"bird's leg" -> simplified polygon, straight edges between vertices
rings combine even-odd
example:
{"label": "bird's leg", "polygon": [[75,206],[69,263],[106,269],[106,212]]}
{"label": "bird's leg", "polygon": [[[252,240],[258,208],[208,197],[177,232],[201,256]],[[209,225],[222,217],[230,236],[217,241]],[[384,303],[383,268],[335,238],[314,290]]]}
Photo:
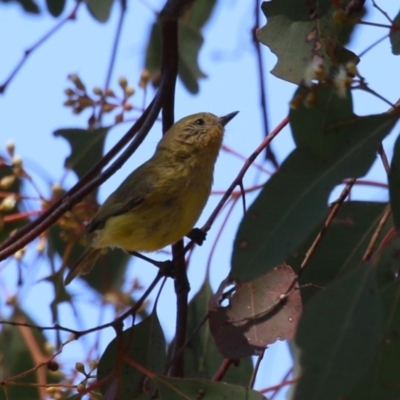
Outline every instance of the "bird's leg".
{"label": "bird's leg", "polygon": [[175,279],[176,275],[175,267],[174,263],[170,260],[162,261],[157,261],[150,258],[142,254],[135,251],[128,251],[129,254],[145,261],[148,262],[158,268],[159,268],[163,275]]}
{"label": "bird's leg", "polygon": [[206,232],[199,228],[193,228],[186,236],[190,239],[194,241],[197,245],[201,246],[205,240],[206,238],[207,232]]}

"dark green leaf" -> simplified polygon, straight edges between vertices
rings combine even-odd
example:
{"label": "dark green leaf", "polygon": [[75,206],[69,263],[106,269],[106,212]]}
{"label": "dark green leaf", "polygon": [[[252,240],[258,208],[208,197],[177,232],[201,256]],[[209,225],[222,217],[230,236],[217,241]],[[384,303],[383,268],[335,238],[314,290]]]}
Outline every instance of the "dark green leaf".
{"label": "dark green leaf", "polygon": [[[190,378],[200,378],[210,380],[214,375],[224,360],[224,358],[219,352],[210,331],[208,321],[195,333],[185,350],[185,377]],[[187,327],[188,337],[193,333],[208,313],[208,306],[209,300],[212,294],[208,280],[206,280],[201,288],[189,304]],[[223,378],[223,382],[232,383],[247,387],[251,378],[253,367],[250,357],[240,360],[238,365],[231,365]]]}
{"label": "dark green leaf", "polygon": [[300,321],[295,341],[300,350],[301,378],[297,384],[295,390],[294,400],[306,399],[311,400],[337,400],[343,396],[345,397],[357,383],[372,362],[382,333],[382,311],[375,280],[375,267],[371,264],[364,264],[329,285],[309,301]]}
{"label": "dark green leaf", "polygon": [[[324,146],[315,146],[306,139],[312,135],[306,133],[298,148],[291,153],[278,170],[267,183],[256,200],[249,209],[241,223],[235,241],[232,263],[233,267],[231,275],[234,280],[251,280],[269,270],[283,261],[301,244],[325,215],[328,198],[333,188],[347,178],[364,176],[376,158],[376,152],[381,141],[391,130],[397,121],[397,115],[386,114],[352,118],[321,127],[313,133],[315,142],[320,143],[319,136],[326,136],[331,148]],[[304,123],[304,129],[308,129],[308,125]]]}
{"label": "dark green leaf", "polygon": [[400,137],[398,137],[395,144],[393,156],[391,164],[391,170],[389,176],[389,190],[390,200],[393,216],[394,223],[397,229],[400,230]]}
{"label": "dark green leaf", "polygon": [[[84,279],[92,288],[102,294],[108,293],[111,289],[116,290],[120,289],[124,281],[125,272],[130,258],[126,253],[119,249],[110,250],[100,256],[94,265],[93,269],[89,274],[80,276],[80,279]],[[78,242],[69,250],[69,243],[64,236],[64,232],[59,225],[54,225],[51,229],[48,237],[49,251],[50,256],[53,256],[55,251],[63,260],[67,249],[70,251],[66,265],[71,266],[74,264],[83,252],[88,243]]]}
{"label": "dark green leaf", "polygon": [[[302,290],[301,297],[304,305],[317,293],[339,275],[345,273],[360,262],[385,208],[386,204],[369,202],[350,201],[343,204],[313,254],[299,280],[300,286],[312,284],[321,288],[309,287]],[[298,271],[307,251],[324,225],[319,225],[295,252],[286,259],[286,263],[292,266],[294,270]]]}
{"label": "dark green leaf", "polygon": [[240,400],[262,400],[266,398],[263,395],[253,390],[245,388],[241,386],[234,385],[221,382],[211,382],[207,380],[193,379],[186,379],[172,378],[160,375],[155,375],[152,379],[156,386],[162,399],[167,400],[186,400],[190,399],[213,400],[219,399]]}
{"label": "dark green leaf", "polygon": [[[108,345],[99,362],[97,373],[97,381],[105,379],[113,373],[117,372],[116,382],[118,395],[118,400],[128,400],[133,399],[140,395],[144,390],[143,379],[143,374],[128,363],[124,362],[123,357],[128,357],[148,370],[158,373],[164,372],[166,361],[166,345],[164,336],[155,311],[148,318],[136,325],[124,331],[121,337],[113,339]],[[100,387],[102,394],[106,393],[111,383],[109,383],[104,386]]]}
{"label": "dark green leaf", "polygon": [[0,0],[5,3],[10,3],[15,2],[20,4],[26,12],[35,14],[39,14],[40,13],[40,9],[36,3],[32,0]]}
{"label": "dark green leaf", "polygon": [[345,63],[351,60],[358,61],[357,55],[346,49],[338,42],[335,24],[332,15],[335,10],[335,5],[331,0],[313,1],[303,2],[305,1],[289,0],[284,2],[277,0],[262,3],[262,9],[268,20],[266,25],[258,31],[257,35],[259,40],[270,48],[273,53],[277,55],[278,61],[271,72],[277,77],[298,84],[304,77],[306,69],[318,56],[324,63],[325,69],[329,71],[332,66]]}
{"label": "dark green leaf", "polygon": [[65,167],[73,170],[77,174],[78,178],[82,178],[91,168],[96,163],[99,161],[103,154],[104,144],[105,138],[110,128],[106,127],[90,131],[82,129],[60,129],[54,132],[54,136],[60,136],[66,139],[69,143],[71,147],[71,154],[65,159]]}
{"label": "dark green leaf", "polygon": [[85,0],[87,6],[90,13],[97,21],[102,22],[106,22],[109,18],[112,5],[114,1],[115,0]]}
{"label": "dark green leaf", "polygon": [[52,16],[57,17],[63,12],[65,6],[66,0],[46,0],[47,7],[49,11]]}
{"label": "dark green leaf", "polygon": [[193,2],[189,2],[189,4],[184,11],[180,21],[198,30],[200,30],[209,19],[213,11],[216,4],[216,0],[197,0]]}
{"label": "dark green leaf", "polygon": [[389,33],[390,40],[392,47],[392,52],[395,56],[400,54],[400,12],[399,12],[393,21],[393,25],[397,28],[395,29],[390,29],[390,35]]}
{"label": "dark green leaf", "polygon": [[[42,355],[45,356],[45,344],[47,340],[43,333],[38,330],[26,327],[21,327],[5,325],[1,325],[0,336],[0,380],[2,381],[32,369],[37,365],[37,360],[33,359],[32,354]],[[31,383],[31,385],[8,385],[5,383],[0,390],[0,400],[20,399],[29,400],[36,400],[42,398],[39,392],[39,387],[32,386],[32,383],[39,384],[37,374],[34,372],[23,377],[12,380],[24,384]],[[17,308],[10,320],[14,322],[25,323],[36,325],[35,322],[23,311]],[[59,382],[59,378],[56,378],[57,375],[49,371],[45,371],[44,376],[47,383],[52,383]]]}
{"label": "dark green leaf", "polygon": [[[366,400],[391,400],[400,398],[400,387],[398,384],[398,374],[400,355],[400,289],[399,268],[400,240],[395,240],[384,250],[379,259],[377,267],[377,273],[378,293],[383,304],[384,316],[384,334],[374,360],[368,372],[359,383],[355,389],[345,400],[357,400],[361,399]],[[392,221],[387,222],[386,231],[394,227]],[[385,230],[382,236],[386,234]]]}

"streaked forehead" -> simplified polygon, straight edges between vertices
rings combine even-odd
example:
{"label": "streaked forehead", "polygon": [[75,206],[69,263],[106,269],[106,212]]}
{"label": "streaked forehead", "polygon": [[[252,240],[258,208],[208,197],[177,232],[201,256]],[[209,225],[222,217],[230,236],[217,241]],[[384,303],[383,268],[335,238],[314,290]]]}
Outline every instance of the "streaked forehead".
{"label": "streaked forehead", "polygon": [[193,123],[198,119],[202,119],[207,123],[215,123],[217,122],[219,118],[215,115],[211,113],[203,112],[199,113],[193,114],[184,118],[179,121],[179,123],[183,122],[184,123]]}

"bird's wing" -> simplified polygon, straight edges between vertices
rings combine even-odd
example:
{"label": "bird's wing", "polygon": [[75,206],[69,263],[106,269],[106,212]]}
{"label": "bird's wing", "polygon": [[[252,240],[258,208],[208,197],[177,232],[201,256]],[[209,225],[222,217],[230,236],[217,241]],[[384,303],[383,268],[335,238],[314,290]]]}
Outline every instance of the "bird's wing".
{"label": "bird's wing", "polygon": [[127,177],[116,190],[115,192],[111,194],[100,208],[90,223],[87,225],[86,230],[89,233],[104,227],[104,225],[109,218],[124,214],[140,207],[151,194],[155,185],[157,184],[157,176],[152,175],[152,180],[150,183],[148,178],[146,164],[144,164]]}

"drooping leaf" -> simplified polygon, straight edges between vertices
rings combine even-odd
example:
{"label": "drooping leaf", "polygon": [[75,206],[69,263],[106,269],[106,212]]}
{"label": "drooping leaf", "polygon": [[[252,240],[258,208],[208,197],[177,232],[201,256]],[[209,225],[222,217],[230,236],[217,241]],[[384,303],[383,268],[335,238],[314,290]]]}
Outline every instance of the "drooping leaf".
{"label": "drooping leaf", "polygon": [[[126,362],[123,357],[128,357],[148,370],[158,373],[162,373],[165,368],[166,360],[166,345],[164,336],[155,311],[148,318],[131,328],[127,329],[122,333],[121,337],[117,337],[110,342],[100,359],[97,372],[97,382],[105,379],[112,374],[117,373],[116,377],[112,382],[116,382],[117,387],[116,389],[120,400],[134,399],[142,393],[146,385],[143,384],[143,374]],[[112,383],[100,387],[101,393],[105,394]]]}
{"label": "drooping leaf", "polygon": [[[375,358],[369,369],[357,386],[345,400],[372,400],[379,399],[386,400],[400,398],[400,387],[397,383],[398,379],[398,371],[400,355],[400,293],[399,266],[400,244],[400,240],[394,240],[390,244],[383,252],[380,256],[376,268],[378,290],[378,294],[383,306],[384,316],[384,329]],[[383,236],[394,225],[390,219],[384,229]]]}
{"label": "drooping leaf", "polygon": [[[38,330],[26,327],[18,326],[11,326],[2,324],[0,332],[0,380],[3,382],[0,391],[0,400],[19,399],[33,400],[45,397],[46,393],[44,387],[39,385],[59,382],[59,377],[50,371],[44,366],[36,371],[32,369],[40,363],[49,358],[45,351],[45,344],[47,340],[43,333]],[[16,309],[10,320],[14,322],[36,325],[34,321],[21,309]],[[33,372],[19,378],[12,379],[12,381],[20,383],[20,385],[7,384],[6,380],[31,369]],[[36,359],[33,357],[40,357],[41,359]]]}
{"label": "drooping leaf", "polygon": [[64,0],[46,0],[46,4],[49,11],[52,16],[57,17],[63,12],[65,5],[66,1]]}
{"label": "drooping leaf", "polygon": [[[314,286],[304,288],[301,293],[304,306],[314,295],[322,290],[338,276],[348,272],[352,268],[359,263],[378,224],[386,205],[386,203],[374,202],[349,201],[342,204],[339,210],[312,256],[299,280],[300,286],[311,284]],[[323,226],[319,225],[299,247],[286,259],[286,263],[292,266],[295,271],[299,270],[307,252]]]}
{"label": "drooping leaf", "polygon": [[[192,337],[185,350],[184,361],[185,359],[185,378],[191,378],[212,379],[225,358],[219,352],[210,331],[208,322],[206,322]],[[187,332],[189,338],[208,313],[208,304],[212,294],[208,280],[206,280],[200,290],[194,297],[189,304],[188,313]],[[249,356],[235,364],[231,365],[222,380],[223,382],[232,383],[246,387],[248,386],[253,370],[253,365]]]}
{"label": "drooping leaf", "polygon": [[[209,313],[210,329],[219,350],[226,358],[237,359],[258,354],[271,344],[278,340],[289,340],[293,339],[302,308],[300,293],[298,289],[298,283],[294,284],[296,275],[288,265],[283,264],[264,275],[252,281],[247,281],[237,285],[234,293],[227,307],[219,306],[216,296],[210,301]],[[292,291],[284,301],[281,297],[291,290]]]}
{"label": "drooping leaf", "polygon": [[310,300],[305,309],[299,324],[295,341],[300,350],[301,377],[295,387],[293,400],[307,399],[312,400],[322,399],[333,400],[345,398],[361,378],[372,362],[380,341],[382,330],[382,311],[375,279],[375,267],[371,264],[363,264],[333,282]]}
{"label": "drooping leaf", "polygon": [[[186,88],[193,94],[198,93],[199,89],[198,80],[206,76],[199,67],[198,58],[203,41],[201,29],[210,17],[217,0],[201,0],[189,4],[185,9],[179,21],[178,39],[179,57],[178,74]],[[161,41],[161,34],[159,22],[157,20],[153,25],[151,29],[146,52],[145,64],[145,68],[150,72],[153,85],[157,87],[160,79],[161,51],[162,46]]]}
{"label": "drooping leaf", "polygon": [[390,31],[389,38],[390,36],[390,40],[392,47],[392,52],[395,56],[400,54],[400,12],[399,12],[393,21],[393,27]]}
{"label": "drooping leaf", "polygon": [[8,3],[15,2],[19,3],[26,12],[34,14],[38,14],[40,13],[40,9],[36,2],[32,0],[0,0],[4,3]]}
{"label": "drooping leaf", "polygon": [[82,178],[90,169],[95,163],[99,161],[103,154],[105,138],[109,130],[109,126],[105,128],[101,128],[90,131],[82,129],[60,129],[53,132],[54,136],[60,136],[66,139],[69,143],[71,147],[71,154],[65,159],[65,167],[73,170],[77,174],[78,178]]}
{"label": "drooping leaf", "polygon": [[267,19],[267,24],[257,31],[258,40],[269,47],[272,52],[278,57],[277,63],[271,72],[277,77],[298,84],[304,77],[306,69],[317,57],[323,61],[326,70],[349,61],[359,61],[356,55],[342,46],[337,39],[337,34],[333,14],[336,10],[334,3],[330,0],[318,1],[314,0],[305,2],[294,0],[282,1],[275,0],[262,3],[262,9]]}
{"label": "drooping leaf", "polygon": [[391,170],[389,176],[389,191],[390,201],[393,217],[394,223],[397,230],[400,230],[400,137],[398,137],[395,144],[393,156],[391,163]]}
{"label": "drooping leaf", "polygon": [[[279,169],[266,184],[256,200],[249,209],[241,223],[235,240],[231,276],[235,281],[250,280],[266,272],[284,260],[298,247],[325,216],[328,198],[333,188],[347,178],[355,178],[364,176],[374,162],[380,141],[390,132],[399,118],[393,114],[385,114],[362,117],[353,116],[349,118],[331,123],[333,117],[327,118],[323,115],[318,116],[321,125],[313,124],[316,130],[310,133],[302,130],[310,129],[310,124],[299,118],[296,119],[293,129],[296,133],[297,148],[288,156]],[[315,90],[316,103],[330,99],[325,94],[329,89],[324,87]],[[340,113],[340,106],[335,112]],[[329,147],[324,145],[326,139]]]}
{"label": "drooping leaf", "polygon": [[102,22],[106,22],[109,18],[111,10],[112,5],[114,2],[114,0],[85,0],[88,9],[90,13],[97,21]]}
{"label": "drooping leaf", "polygon": [[190,399],[213,400],[219,399],[240,400],[261,400],[266,399],[263,395],[251,389],[248,389],[241,386],[229,384],[222,382],[212,382],[207,380],[195,379],[185,379],[173,378],[161,375],[155,375],[152,379],[157,388],[162,399],[175,400],[186,400]]}

